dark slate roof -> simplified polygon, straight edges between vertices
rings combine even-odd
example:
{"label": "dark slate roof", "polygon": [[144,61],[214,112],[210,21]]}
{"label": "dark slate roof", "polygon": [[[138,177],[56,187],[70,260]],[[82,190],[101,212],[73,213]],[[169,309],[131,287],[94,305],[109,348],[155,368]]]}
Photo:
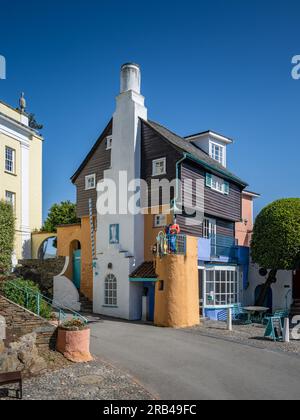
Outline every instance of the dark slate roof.
{"label": "dark slate roof", "polygon": [[187,154],[191,159],[195,159],[198,163],[222,176],[230,179],[231,180],[244,187],[246,187],[248,184],[229,171],[224,166],[220,164],[203,151],[184,138],[179,136],[158,123],[151,121],[141,120],[146,124],[159,134],[159,135],[170,143],[178,149]]}
{"label": "dark slate roof", "polygon": [[153,262],[144,262],[129,276],[131,279],[138,278],[156,278],[158,277],[155,271],[154,264]]}
{"label": "dark slate roof", "polygon": [[79,167],[76,171],[72,176],[71,179],[72,183],[74,183],[90,159],[93,155],[95,151],[99,145],[107,135],[107,133],[111,127],[112,126],[112,122],[113,120],[111,119],[108,124],[103,131],[96,142],[83,161]]}

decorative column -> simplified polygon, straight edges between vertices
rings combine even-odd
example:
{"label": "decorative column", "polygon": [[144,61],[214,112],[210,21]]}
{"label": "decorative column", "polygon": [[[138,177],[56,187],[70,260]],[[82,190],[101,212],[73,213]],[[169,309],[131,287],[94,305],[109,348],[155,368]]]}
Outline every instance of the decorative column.
{"label": "decorative column", "polygon": [[31,240],[30,217],[29,189],[30,182],[30,178],[29,171],[30,167],[29,148],[29,144],[21,143],[21,215],[20,226],[22,241],[21,239],[22,247],[22,258],[27,259],[31,258]]}

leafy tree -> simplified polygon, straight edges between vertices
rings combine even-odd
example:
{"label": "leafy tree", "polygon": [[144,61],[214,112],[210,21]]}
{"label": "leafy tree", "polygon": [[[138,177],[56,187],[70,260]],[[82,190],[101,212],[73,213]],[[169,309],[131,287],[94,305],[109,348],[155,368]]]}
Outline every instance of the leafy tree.
{"label": "leafy tree", "polygon": [[76,205],[68,201],[64,201],[59,204],[55,204],[51,207],[47,218],[44,223],[42,230],[48,232],[57,232],[57,225],[63,225],[77,223],[81,220],[77,218],[76,211]]}
{"label": "leafy tree", "polygon": [[12,255],[14,247],[15,225],[15,219],[13,210],[12,206],[4,201],[0,201],[0,274],[5,274],[9,272],[11,268],[12,262]]}
{"label": "leafy tree", "polygon": [[264,304],[269,289],[272,283],[276,283],[277,270],[294,270],[300,267],[300,198],[291,198],[289,199],[282,199],[274,202],[263,209],[256,219],[251,244],[251,254],[253,262],[257,263],[259,266],[269,270],[267,279],[261,290],[260,295],[257,300],[256,305],[260,306]]}
{"label": "leafy tree", "polygon": [[41,130],[43,129],[43,125],[38,123],[37,122],[35,116],[36,115],[32,113],[28,115],[29,123],[29,127],[35,130]]}

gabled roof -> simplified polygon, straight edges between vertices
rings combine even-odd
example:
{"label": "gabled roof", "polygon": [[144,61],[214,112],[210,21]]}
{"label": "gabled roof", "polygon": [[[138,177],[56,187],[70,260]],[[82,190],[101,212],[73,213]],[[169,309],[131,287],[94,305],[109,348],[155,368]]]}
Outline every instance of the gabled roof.
{"label": "gabled roof", "polygon": [[213,137],[218,138],[223,141],[227,143],[233,143],[233,139],[223,136],[223,135],[212,130],[206,130],[206,131],[195,134],[190,135],[188,136],[184,136],[185,139],[189,141],[193,141],[200,137],[203,137],[209,135]]}
{"label": "gabled roof", "polygon": [[95,151],[103,140],[107,137],[108,134],[107,134],[110,129],[111,129],[113,120],[111,119],[106,127],[99,137],[95,144],[94,145],[81,164],[74,174],[72,175],[71,180],[73,184],[93,155]]}
{"label": "gabled roof", "polygon": [[152,128],[158,134],[164,139],[170,143],[182,152],[186,154],[190,159],[195,160],[200,164],[213,172],[216,172],[219,176],[225,177],[238,184],[245,188],[248,184],[229,171],[224,166],[220,164],[203,151],[184,138],[179,136],[158,123],[152,121],[148,121],[142,120],[144,124],[145,124]]}

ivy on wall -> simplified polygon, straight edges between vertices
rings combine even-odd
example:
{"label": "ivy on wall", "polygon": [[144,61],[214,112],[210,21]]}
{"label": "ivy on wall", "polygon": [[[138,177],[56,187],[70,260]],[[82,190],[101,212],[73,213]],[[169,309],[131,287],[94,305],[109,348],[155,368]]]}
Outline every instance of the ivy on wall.
{"label": "ivy on wall", "polygon": [[0,275],[7,274],[11,270],[12,262],[12,255],[14,247],[15,225],[15,218],[13,209],[11,205],[3,201],[0,201]]}

